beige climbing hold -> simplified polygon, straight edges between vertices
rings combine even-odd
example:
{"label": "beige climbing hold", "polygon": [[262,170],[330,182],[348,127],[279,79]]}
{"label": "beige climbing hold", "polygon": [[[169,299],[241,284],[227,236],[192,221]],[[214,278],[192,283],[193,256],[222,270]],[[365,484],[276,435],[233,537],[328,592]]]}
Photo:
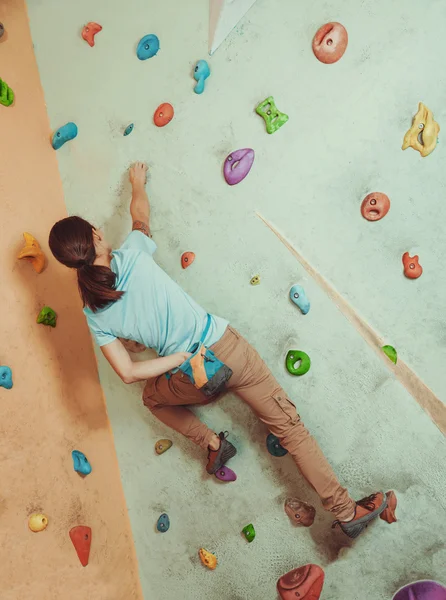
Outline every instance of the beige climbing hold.
{"label": "beige climbing hold", "polygon": [[250,281],[250,284],[254,286],[255,285],[259,285],[260,283],[260,277],[259,275],[254,275]]}
{"label": "beige climbing hold", "polygon": [[173,444],[171,440],[167,439],[161,439],[156,442],[155,446],[155,450],[158,455],[160,455],[167,451],[168,449],[172,447]]}
{"label": "beige climbing hold", "polygon": [[199,551],[199,555],[202,563],[203,563],[203,565],[212,570],[215,570],[217,566],[217,557],[203,548],[202,547]]}
{"label": "beige climbing hold", "polygon": [[39,513],[33,513],[29,518],[28,523],[29,529],[34,532],[38,532],[42,531],[47,528],[48,523],[48,519],[46,515]]}
{"label": "beige climbing hold", "polygon": [[45,266],[45,256],[39,244],[35,238],[30,234],[25,232],[23,234],[25,241],[25,245],[18,255],[18,259],[27,259],[32,265],[35,271],[40,274],[44,270]]}

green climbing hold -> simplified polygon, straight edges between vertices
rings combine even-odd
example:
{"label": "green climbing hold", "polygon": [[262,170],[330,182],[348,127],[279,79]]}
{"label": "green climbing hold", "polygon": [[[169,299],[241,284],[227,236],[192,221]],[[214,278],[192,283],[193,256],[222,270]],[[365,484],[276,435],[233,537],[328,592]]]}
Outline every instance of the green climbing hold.
{"label": "green climbing hold", "polygon": [[397,353],[396,349],[392,346],[388,345],[382,346],[382,350],[391,361],[395,364],[397,364]]}
{"label": "green climbing hold", "polygon": [[0,78],[0,104],[1,104],[7,107],[11,105],[13,103],[14,99],[14,93],[12,89],[2,80]]}
{"label": "green climbing hold", "polygon": [[55,311],[48,306],[44,306],[40,312],[37,318],[37,323],[46,325],[52,327],[56,327],[57,315]]}
{"label": "green climbing hold", "polygon": [[256,533],[253,524],[249,524],[243,528],[242,532],[248,542],[251,543],[254,539],[256,535]]}
{"label": "green climbing hold", "polygon": [[[286,368],[290,374],[300,376],[306,374],[310,370],[311,362],[310,358],[305,352],[298,350],[291,350],[287,353],[286,360]],[[296,363],[300,361],[300,365],[296,368]]]}
{"label": "green climbing hold", "polygon": [[274,98],[270,96],[260,103],[256,109],[257,114],[259,114],[264,120],[266,125],[266,129],[269,135],[275,132],[286,123],[289,119],[288,115],[279,111],[275,105]]}

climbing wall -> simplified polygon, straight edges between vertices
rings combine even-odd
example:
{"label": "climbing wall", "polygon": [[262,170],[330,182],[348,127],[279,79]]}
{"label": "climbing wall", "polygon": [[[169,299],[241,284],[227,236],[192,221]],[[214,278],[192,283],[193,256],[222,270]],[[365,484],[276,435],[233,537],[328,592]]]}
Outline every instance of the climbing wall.
{"label": "climbing wall", "polygon": [[[0,269],[0,451],[1,473],[0,500],[0,554],[1,570],[0,597],[4,600],[71,600],[90,597],[100,600],[142,599],[134,549],[112,436],[98,379],[94,355],[72,275],[50,256],[47,242],[49,229],[54,221],[66,216],[62,187],[49,135],[50,131],[24,3],[18,0],[0,4],[0,17],[6,31],[0,39],[0,76],[14,92],[14,101],[10,106],[0,105],[0,125],[3,149],[0,165],[0,194],[1,198],[0,245],[2,259]],[[79,526],[91,527],[90,539],[75,540],[83,545],[91,541],[88,565],[82,566],[70,537]],[[91,461],[92,471],[88,476],[79,475],[73,468],[72,452],[81,448]],[[52,318],[37,322],[40,310],[47,304],[58,314],[56,328]],[[12,371],[12,382],[2,378],[6,367]],[[24,244],[23,232],[32,233]]]}
{"label": "climbing wall", "polygon": [[[265,449],[266,430],[237,398],[228,397],[199,411],[204,420],[217,431],[229,429],[239,454],[229,464],[237,473],[237,481],[223,484],[205,475],[203,453],[156,422],[141,404],[141,385],[124,386],[98,353],[100,375],[114,432],[146,598],[226,599],[275,598],[277,577],[293,568],[312,561],[325,568],[324,598],[389,600],[399,587],[418,578],[445,578],[445,438],[422,404],[426,397],[408,392],[390,360],[377,353],[326,290],[264,222],[270,223],[375,333],[381,344],[395,347],[399,357],[441,403],[446,399],[444,300],[446,277],[443,267],[446,178],[442,134],[433,152],[424,158],[412,148],[400,148],[421,100],[432,112],[437,123],[446,129],[445,88],[441,42],[446,10],[443,3],[430,3],[421,14],[416,0],[334,1],[302,5],[292,0],[258,0],[212,56],[208,56],[208,0],[191,3],[134,0],[131,6],[103,1],[68,4],[43,0],[29,7],[34,44],[53,131],[70,121],[77,123],[79,135],[56,152],[68,209],[102,226],[113,243],[119,244],[130,229],[127,169],[133,160],[146,160],[150,169],[149,186],[157,262],[206,308],[227,318],[256,346],[289,395],[353,497],[360,498],[377,489],[395,489],[399,499],[397,524],[376,523],[354,543],[330,528],[331,520],[298,474],[290,457],[272,457]],[[311,42],[321,24],[340,21],[348,32],[348,45],[342,59],[332,65],[317,61]],[[237,185],[228,186],[222,174],[227,155],[251,147],[256,155],[248,176]],[[310,529],[293,528],[283,509],[284,499],[293,495],[316,506],[316,520]],[[363,198],[376,191],[386,194],[392,203],[388,214],[378,222],[366,221],[360,211]],[[289,120],[270,136],[255,108],[270,95]],[[290,349],[304,350],[311,358],[311,369],[301,378],[286,371],[285,358]],[[148,33],[158,36],[161,48],[150,60],[137,60],[138,41]],[[288,298],[293,284],[301,284],[312,304],[306,316]],[[424,274],[413,281],[404,276],[402,255],[418,255]],[[206,58],[211,72],[202,94],[194,94],[196,62]],[[176,113],[167,127],[157,128],[152,120],[156,108],[168,101]],[[202,546],[216,554],[220,563],[213,573],[202,567],[197,551]],[[81,36],[82,27],[91,20],[102,25],[92,48]],[[155,441],[169,436],[174,446],[159,457],[154,451]],[[162,535],[154,528],[161,513],[169,514],[170,530]],[[197,254],[194,263],[184,271],[179,258],[185,250]],[[250,544],[240,533],[249,522],[256,527],[256,539]],[[135,126],[128,136],[122,134],[131,122]],[[250,285],[251,278],[259,275],[260,285]]]}

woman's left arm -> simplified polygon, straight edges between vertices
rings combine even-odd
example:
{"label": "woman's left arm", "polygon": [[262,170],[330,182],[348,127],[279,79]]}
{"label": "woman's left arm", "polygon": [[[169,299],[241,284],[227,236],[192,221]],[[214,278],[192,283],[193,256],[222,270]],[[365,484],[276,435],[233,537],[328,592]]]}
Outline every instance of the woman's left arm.
{"label": "woman's left arm", "polygon": [[129,384],[139,381],[143,381],[163,374],[181,365],[192,354],[185,352],[180,352],[164,357],[142,361],[133,362],[123,344],[118,339],[101,347],[101,351],[112,367],[125,383]]}

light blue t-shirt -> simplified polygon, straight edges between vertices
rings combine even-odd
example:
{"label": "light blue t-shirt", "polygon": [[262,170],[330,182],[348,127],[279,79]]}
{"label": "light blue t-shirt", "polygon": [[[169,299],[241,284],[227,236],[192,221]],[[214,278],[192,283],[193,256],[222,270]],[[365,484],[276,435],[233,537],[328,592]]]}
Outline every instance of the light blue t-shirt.
{"label": "light blue t-shirt", "polygon": [[[111,269],[117,276],[116,290],[126,292],[119,300],[95,312],[85,306],[84,310],[90,329],[100,347],[112,342],[118,338],[133,340],[156,350],[159,356],[165,356],[181,351],[189,351],[200,339],[207,323],[207,312],[201,307],[157,265],[152,256],[157,247],[154,241],[138,230],[134,230],[129,235],[120,249],[112,252]],[[204,342],[208,347],[217,342],[224,334],[228,321],[212,315],[210,329]]]}

